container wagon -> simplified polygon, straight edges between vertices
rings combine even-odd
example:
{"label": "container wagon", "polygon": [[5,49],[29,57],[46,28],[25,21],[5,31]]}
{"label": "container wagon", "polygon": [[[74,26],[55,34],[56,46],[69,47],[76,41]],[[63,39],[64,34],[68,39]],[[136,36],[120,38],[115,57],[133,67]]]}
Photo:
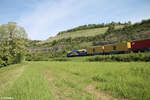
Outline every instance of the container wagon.
{"label": "container wagon", "polygon": [[146,39],[146,40],[133,41],[133,42],[120,43],[108,45],[100,46],[91,47],[86,49],[76,50],[72,51],[68,53],[67,52],[67,57],[80,56],[85,56],[89,55],[87,56],[94,55],[102,55],[113,54],[117,54],[130,53],[130,51],[137,52],[142,51],[140,52],[150,51],[150,39]]}
{"label": "container wagon", "polygon": [[104,46],[95,46],[97,47],[87,48],[87,55],[100,55],[104,53]]}
{"label": "container wagon", "polygon": [[150,51],[150,39],[145,39],[147,40],[143,40],[135,41],[131,42],[131,50],[135,52],[141,51],[142,52],[146,51]]}
{"label": "container wagon", "polygon": [[125,42],[127,43],[120,43],[109,45],[105,45],[104,48],[104,54],[118,54],[125,53],[129,52],[131,47],[131,43],[129,42]]}

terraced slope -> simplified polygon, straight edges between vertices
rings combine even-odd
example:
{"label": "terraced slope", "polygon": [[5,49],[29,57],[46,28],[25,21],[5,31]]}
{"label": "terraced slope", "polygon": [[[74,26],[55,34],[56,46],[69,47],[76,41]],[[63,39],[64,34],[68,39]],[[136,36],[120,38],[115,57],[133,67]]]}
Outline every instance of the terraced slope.
{"label": "terraced slope", "polygon": [[[52,42],[52,41],[61,39],[65,38],[69,38],[69,37],[73,38],[82,37],[95,36],[101,34],[103,34],[107,31],[108,27],[103,27],[105,28],[100,28],[90,29],[82,30],[71,32],[66,32],[62,34],[58,35],[54,37],[52,37],[45,41],[40,42],[40,44]],[[116,26],[116,29],[122,28],[124,26],[119,25],[121,26]]]}

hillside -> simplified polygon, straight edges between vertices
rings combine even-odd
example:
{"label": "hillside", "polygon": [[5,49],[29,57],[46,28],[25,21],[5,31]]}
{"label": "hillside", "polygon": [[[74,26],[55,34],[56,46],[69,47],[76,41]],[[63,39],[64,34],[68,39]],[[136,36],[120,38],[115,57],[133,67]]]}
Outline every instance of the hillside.
{"label": "hillside", "polygon": [[[86,29],[80,30],[69,32],[64,32],[63,34],[59,34],[54,37],[51,37],[47,40],[40,42],[40,44],[48,43],[53,41],[56,40],[64,39],[68,38],[72,37],[70,38],[84,37],[94,36],[98,35],[103,34],[107,31],[108,27],[107,26],[102,28],[98,28]],[[118,25],[114,27],[117,29],[122,28],[123,28],[123,25]]]}
{"label": "hillside", "polygon": [[99,34],[104,34],[107,30],[108,29],[106,26],[105,28],[101,28],[91,29],[81,30],[73,32],[66,32],[63,34],[57,35],[54,37],[52,37],[45,41],[41,42],[41,44],[51,42],[55,40],[59,40],[65,38],[65,39],[70,37],[75,38],[85,36],[85,37],[98,35]]}
{"label": "hillside", "polygon": [[[72,31],[70,32],[67,31],[62,34],[58,34],[57,36],[50,38],[48,40],[40,42],[36,42],[30,46],[31,50],[29,51],[38,52],[50,52],[49,57],[54,57],[59,56],[66,55],[66,51],[71,50],[86,48],[92,46],[100,45],[111,44],[121,42],[131,41],[143,39],[150,38],[150,20],[144,20],[141,22],[133,24],[127,23],[123,25],[117,25],[110,23],[107,27],[97,28],[88,29]],[[112,30],[111,28],[112,26]]]}

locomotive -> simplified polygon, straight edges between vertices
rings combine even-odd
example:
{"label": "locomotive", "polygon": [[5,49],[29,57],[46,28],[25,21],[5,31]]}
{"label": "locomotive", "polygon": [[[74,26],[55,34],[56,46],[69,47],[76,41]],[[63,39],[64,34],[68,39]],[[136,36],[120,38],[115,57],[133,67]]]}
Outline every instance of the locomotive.
{"label": "locomotive", "polygon": [[112,44],[108,45],[100,46],[96,46],[85,49],[70,51],[67,53],[67,57],[83,56],[87,56],[100,55],[104,55],[115,54],[119,54],[130,53],[131,51],[135,52],[139,52],[139,51],[141,52],[150,51],[150,39],[145,39],[147,40],[140,40],[131,42],[121,43]]}

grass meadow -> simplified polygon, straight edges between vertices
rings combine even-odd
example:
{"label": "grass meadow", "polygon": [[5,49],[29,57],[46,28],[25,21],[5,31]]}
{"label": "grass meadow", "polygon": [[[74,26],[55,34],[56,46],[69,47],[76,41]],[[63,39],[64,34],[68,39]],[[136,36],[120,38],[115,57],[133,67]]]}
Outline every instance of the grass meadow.
{"label": "grass meadow", "polygon": [[150,62],[83,62],[73,61],[75,62],[69,61],[65,62],[55,61],[40,61],[38,62],[28,62],[7,67],[1,68],[0,71],[0,99],[5,99],[9,97],[13,98],[15,100],[150,100]]}

